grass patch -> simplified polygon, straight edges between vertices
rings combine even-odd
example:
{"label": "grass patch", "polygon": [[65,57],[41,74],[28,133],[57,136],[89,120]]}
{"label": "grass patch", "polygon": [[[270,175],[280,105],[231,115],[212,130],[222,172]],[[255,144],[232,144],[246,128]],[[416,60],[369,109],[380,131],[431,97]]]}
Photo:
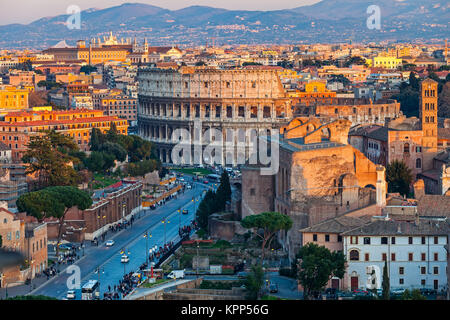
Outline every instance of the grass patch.
{"label": "grass patch", "polygon": [[95,189],[99,189],[107,187],[120,181],[120,178],[112,176],[108,176],[102,175],[98,173],[95,173],[93,177],[92,184],[92,188]]}
{"label": "grass patch", "polygon": [[206,175],[214,173],[210,170],[203,168],[173,168],[175,169],[171,169],[171,170],[185,174],[194,175]]}
{"label": "grass patch", "polygon": [[288,299],[276,297],[277,296],[264,295],[266,296],[261,297],[261,300],[288,300]]}
{"label": "grass patch", "polygon": [[244,283],[244,281],[215,281],[203,280],[199,288],[202,289],[206,289],[227,290],[231,290],[233,286],[234,287],[241,287]]}
{"label": "grass patch", "polygon": [[173,279],[157,279],[154,283],[150,283],[146,282],[141,285],[141,287],[146,288],[151,288],[158,285],[171,281]]}

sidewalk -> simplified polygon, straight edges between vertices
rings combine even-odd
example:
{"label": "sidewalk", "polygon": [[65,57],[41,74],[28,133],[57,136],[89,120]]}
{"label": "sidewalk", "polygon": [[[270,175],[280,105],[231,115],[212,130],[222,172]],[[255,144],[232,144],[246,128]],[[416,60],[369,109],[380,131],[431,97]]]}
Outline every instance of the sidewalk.
{"label": "sidewalk", "polygon": [[[35,289],[40,287],[48,281],[53,281],[51,280],[59,275],[52,276],[47,280],[46,276],[42,274],[40,277],[37,277],[32,280],[31,284],[19,284],[14,286],[10,284],[7,289],[5,288],[0,288],[0,299],[6,299],[6,290],[8,294],[8,299],[17,296],[26,295]],[[84,249],[77,250],[77,252],[79,259],[75,260],[74,263],[80,261],[84,256],[88,255],[92,248],[98,247],[94,245],[89,241],[84,241]],[[58,264],[52,264],[60,273],[64,271],[70,264]],[[113,239],[126,229],[123,229],[116,232],[112,232],[108,230],[109,238],[104,240]],[[55,251],[48,251],[48,259],[56,261]],[[140,215],[137,213],[134,215],[137,222],[139,219],[139,217],[144,217],[146,210],[142,210]],[[99,238],[99,242],[98,246],[101,246],[103,242]]]}

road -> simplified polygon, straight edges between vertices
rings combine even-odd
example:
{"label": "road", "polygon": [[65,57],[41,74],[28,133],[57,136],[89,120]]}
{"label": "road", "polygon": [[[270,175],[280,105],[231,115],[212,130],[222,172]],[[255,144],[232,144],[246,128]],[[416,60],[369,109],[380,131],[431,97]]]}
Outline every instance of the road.
{"label": "road", "polygon": [[[116,243],[111,247],[107,247],[102,243],[86,252],[84,256],[74,264],[80,268],[81,274],[81,286],[91,279],[100,280],[100,293],[102,298],[109,286],[118,285],[124,274],[138,269],[146,259],[146,241],[148,241],[148,248],[163,246],[165,237],[167,242],[179,239],[178,230],[179,226],[189,225],[195,216],[195,208],[199,205],[203,190],[206,190],[212,186],[199,183],[195,183],[195,188],[187,189],[183,194],[179,194],[176,199],[172,199],[154,210],[141,211],[141,219],[136,219],[131,227],[116,233],[109,232],[106,240],[113,239]],[[29,294],[50,296],[60,299],[64,298],[68,289],[67,284],[68,277],[72,275],[61,270],[61,273],[34,290]],[[120,262],[122,248],[126,251],[130,259],[129,263],[125,264]],[[190,212],[185,215],[177,212],[179,208],[186,209]],[[147,231],[153,236],[147,239],[142,236]],[[81,299],[81,289],[76,290],[78,300]],[[167,224],[161,223],[166,218]],[[196,202],[191,201],[194,197]],[[99,268],[100,272],[96,272]]]}

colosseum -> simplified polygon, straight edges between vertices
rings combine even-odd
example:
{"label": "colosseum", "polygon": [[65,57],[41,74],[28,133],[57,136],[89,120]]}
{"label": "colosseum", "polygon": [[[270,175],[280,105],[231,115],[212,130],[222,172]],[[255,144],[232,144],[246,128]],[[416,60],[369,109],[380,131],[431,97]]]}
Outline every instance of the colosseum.
{"label": "colosseum", "polygon": [[375,124],[384,126],[386,121],[390,121],[399,117],[403,114],[400,110],[400,103],[392,99],[381,99],[373,102],[369,99],[359,98],[361,99],[351,98],[330,98],[330,103],[326,104],[319,101],[310,105],[294,101],[294,115],[299,116],[314,116],[320,118],[329,122],[340,119],[347,119],[351,121],[352,126],[363,124]]}
{"label": "colosseum", "polygon": [[[232,147],[232,165],[241,164],[237,149],[243,135],[245,143],[244,151],[246,160],[249,155],[248,141],[252,139],[248,132],[255,132],[255,136],[270,130],[278,130],[292,119],[291,99],[287,95],[275,70],[265,69],[245,69],[221,70],[209,67],[181,67],[177,70],[173,69],[141,68],[138,73],[139,89],[138,98],[139,102],[138,111],[139,135],[144,138],[155,143],[158,155],[163,163],[173,163],[172,150],[179,140],[176,134],[181,128],[189,132],[190,146],[195,139],[196,131],[200,130],[202,153],[209,142],[222,141],[219,159],[213,154],[214,162],[224,163],[230,163],[228,156]],[[218,140],[213,137],[208,129],[218,129],[222,134]],[[196,151],[193,146],[189,164],[197,164]],[[202,162],[213,162],[203,157]]]}

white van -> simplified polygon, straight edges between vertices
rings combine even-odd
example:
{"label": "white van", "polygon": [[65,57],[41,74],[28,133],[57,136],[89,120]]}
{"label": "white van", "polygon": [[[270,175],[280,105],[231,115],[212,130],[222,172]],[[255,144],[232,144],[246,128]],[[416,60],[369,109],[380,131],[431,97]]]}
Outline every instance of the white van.
{"label": "white van", "polygon": [[171,279],[179,279],[184,278],[185,274],[185,270],[184,269],[182,270],[173,270],[167,277]]}

